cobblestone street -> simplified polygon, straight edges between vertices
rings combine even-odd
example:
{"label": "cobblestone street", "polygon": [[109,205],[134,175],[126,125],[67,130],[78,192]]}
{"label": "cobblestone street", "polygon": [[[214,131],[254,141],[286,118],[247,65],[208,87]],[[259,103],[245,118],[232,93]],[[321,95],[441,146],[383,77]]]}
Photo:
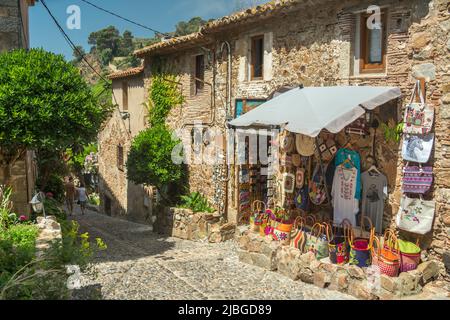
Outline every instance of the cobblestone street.
{"label": "cobblestone street", "polygon": [[171,299],[181,300],[186,299],[282,299],[306,300],[327,299],[353,299],[353,297],[337,292],[322,289],[300,282],[295,282],[284,276],[239,262],[233,241],[220,244],[193,242],[158,236],[145,226],[105,216],[89,211],[84,217],[77,213],[73,218],[80,223],[82,232],[88,232],[92,238],[100,237],[108,244],[108,249],[98,254],[95,259],[96,276],[83,276],[82,281],[83,288],[75,294],[74,299],[83,299],[92,298],[92,291],[101,293],[101,299],[128,299],[132,300]]}

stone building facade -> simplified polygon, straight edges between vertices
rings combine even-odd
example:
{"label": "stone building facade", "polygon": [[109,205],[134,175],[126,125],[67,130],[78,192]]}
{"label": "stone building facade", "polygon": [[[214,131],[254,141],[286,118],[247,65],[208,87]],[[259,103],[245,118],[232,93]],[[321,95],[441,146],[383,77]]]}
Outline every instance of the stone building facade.
{"label": "stone building facade", "polygon": [[0,4],[0,52],[10,50],[16,48],[29,48],[29,27],[28,6],[34,6],[35,0],[2,0]]}
{"label": "stone building facade", "polygon": [[99,136],[99,184],[101,204],[100,211],[104,214],[142,223],[151,223],[151,190],[134,184],[127,180],[126,173],[126,163],[132,140],[147,125],[147,109],[143,106],[144,100],[144,90],[142,72],[142,68],[135,68],[111,75],[113,95],[113,102],[118,106],[104,126]]}
{"label": "stone building facade", "polygon": [[[28,11],[29,7],[34,5],[35,0],[2,0],[0,3],[0,53],[19,48],[29,48],[29,24]],[[12,181],[10,183],[14,191],[12,199],[14,206],[14,211],[21,214],[29,214],[31,210],[29,203],[33,194],[36,176],[36,169],[34,161],[34,152],[28,151],[19,159],[15,163],[11,170]],[[0,170],[0,185],[4,180],[4,172]]]}
{"label": "stone building facade", "polygon": [[[421,239],[422,245],[430,249],[429,254],[441,261],[448,257],[450,222],[449,184],[450,166],[449,140],[450,108],[449,88],[450,78],[449,2],[444,0],[416,0],[342,1],[320,0],[316,1],[280,0],[213,21],[202,27],[198,33],[161,42],[139,50],[135,54],[144,60],[144,87],[147,101],[154,64],[163,62],[165,69],[178,76],[180,89],[186,99],[183,105],[174,107],[167,121],[173,129],[192,128],[195,121],[202,121],[204,126],[224,130],[227,119],[236,117],[236,103],[241,99],[266,99],[281,86],[320,86],[353,85],[396,86],[402,90],[403,98],[379,108],[375,116],[383,123],[395,124],[401,121],[403,108],[409,99],[416,79],[424,78],[426,82],[426,100],[436,108],[436,144],[432,161],[437,176],[431,197],[437,201],[437,213],[432,234]],[[230,221],[236,220],[237,212],[235,187],[237,176],[234,167],[189,166],[189,180],[191,191],[201,190],[215,205],[222,205],[222,211]],[[389,177],[389,197],[385,211],[385,227],[390,226],[399,208],[403,162],[399,143],[386,141],[382,129],[376,131],[376,154],[380,169]],[[380,41],[380,51],[367,49],[365,26],[367,9],[376,4],[381,11],[383,30],[378,34],[374,34],[372,41]],[[370,153],[371,141],[353,138],[352,144],[360,149],[363,159]],[[254,77],[253,53],[260,46],[258,60],[263,66],[261,73]],[[382,59],[377,65],[368,63],[368,56],[378,54]],[[196,89],[197,74],[205,83],[201,91]],[[202,71],[198,69],[199,59],[202,59]],[[348,137],[338,135],[339,142]],[[363,169],[370,164],[363,161]]]}

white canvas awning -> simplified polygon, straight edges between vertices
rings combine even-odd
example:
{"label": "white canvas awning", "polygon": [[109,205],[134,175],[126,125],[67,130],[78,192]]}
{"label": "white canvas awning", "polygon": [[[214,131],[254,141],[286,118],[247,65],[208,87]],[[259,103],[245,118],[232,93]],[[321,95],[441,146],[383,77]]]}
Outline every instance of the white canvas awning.
{"label": "white canvas awning", "polygon": [[339,132],[363,115],[367,110],[371,110],[401,96],[401,90],[396,87],[345,86],[337,86],[335,87],[318,87],[296,88],[280,95],[236,119],[229,122],[231,126],[237,127],[264,126],[284,126],[287,131],[303,134],[315,138],[324,128],[333,133]]}

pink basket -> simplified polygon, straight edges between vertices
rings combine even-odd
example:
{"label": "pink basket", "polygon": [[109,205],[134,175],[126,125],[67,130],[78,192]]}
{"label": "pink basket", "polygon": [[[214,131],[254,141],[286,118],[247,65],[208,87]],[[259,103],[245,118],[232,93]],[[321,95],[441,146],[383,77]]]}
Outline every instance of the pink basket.
{"label": "pink basket", "polygon": [[418,269],[417,268],[420,263],[421,258],[421,254],[410,254],[402,253],[401,251],[400,256],[401,263],[400,270],[402,272],[406,272],[410,271]]}

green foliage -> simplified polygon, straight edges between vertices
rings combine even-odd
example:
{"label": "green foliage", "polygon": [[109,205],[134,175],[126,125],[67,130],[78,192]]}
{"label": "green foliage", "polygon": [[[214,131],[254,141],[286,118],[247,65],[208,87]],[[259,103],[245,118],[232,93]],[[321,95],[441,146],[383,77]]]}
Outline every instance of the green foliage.
{"label": "green foliage", "polygon": [[45,193],[52,193],[54,198],[55,199],[60,202],[63,202],[65,195],[65,191],[63,179],[59,175],[55,174],[51,174],[45,186],[42,186],[41,182],[39,179],[36,184],[37,189]]}
{"label": "green foliage", "polygon": [[0,185],[0,229],[6,229],[12,222],[13,217],[11,216],[12,212],[12,204],[13,206],[11,199],[12,193],[12,189],[13,188]]}
{"label": "green foliage", "polygon": [[93,205],[98,206],[100,205],[100,198],[98,194],[93,193],[89,195],[89,203]]}
{"label": "green foliage", "polygon": [[63,210],[61,203],[54,199],[46,197],[44,201],[45,210],[47,216],[55,216],[60,223],[66,220],[67,216],[65,210]]}
{"label": "green foliage", "polygon": [[91,46],[91,52],[96,51],[100,53],[106,50],[110,51],[112,55],[116,56],[120,47],[121,36],[118,29],[113,26],[107,26],[109,27],[93,32],[89,35],[88,42]]}
{"label": "green foliage", "polygon": [[150,90],[150,96],[149,121],[151,126],[155,126],[160,124],[164,124],[167,117],[172,107],[183,103],[183,96],[179,92],[175,76],[160,74],[155,74],[152,79],[152,84]]}
{"label": "green foliage", "polygon": [[181,200],[182,202],[180,206],[182,208],[190,209],[191,210],[195,213],[202,212],[211,213],[215,212],[215,209],[211,207],[206,197],[198,192],[194,192],[189,195],[185,196],[181,196]]}
{"label": "green foliage", "polygon": [[383,123],[382,122],[381,127],[384,132],[384,135],[387,142],[391,141],[396,143],[400,142],[401,139],[403,134],[404,124],[403,122],[400,123],[396,125],[394,124],[387,124]]}
{"label": "green foliage", "polygon": [[132,144],[127,163],[127,170],[128,178],[136,184],[153,185],[161,188],[172,183],[176,183],[180,181],[183,173],[181,165],[174,164],[172,160],[172,151],[179,141],[172,140],[172,134],[164,124],[159,124],[141,132],[134,140]]}
{"label": "green foliage", "polygon": [[74,66],[64,60],[63,56],[47,52],[41,49],[31,49],[30,51],[18,50],[7,53],[0,54],[0,147],[7,150],[44,149],[62,151],[74,145],[81,145],[95,140],[99,129],[108,114],[106,109],[100,106],[88,85]]}
{"label": "green foliage", "polygon": [[81,46],[76,46],[76,51],[75,49],[73,50],[74,62],[77,63],[81,62],[84,55],[86,54],[84,48]]}
{"label": "green foliage", "polygon": [[71,169],[76,172],[80,174],[84,167],[86,157],[92,152],[95,153],[99,152],[98,151],[98,147],[97,143],[92,143],[87,145],[86,145],[80,150],[75,150],[70,148],[66,150],[66,155],[68,159],[68,161],[67,162]]}
{"label": "green foliage", "polygon": [[179,22],[176,26],[175,37],[187,35],[193,33],[198,32],[200,28],[201,27],[207,23],[208,22],[204,20],[200,17],[194,17],[187,22],[183,21]]}

